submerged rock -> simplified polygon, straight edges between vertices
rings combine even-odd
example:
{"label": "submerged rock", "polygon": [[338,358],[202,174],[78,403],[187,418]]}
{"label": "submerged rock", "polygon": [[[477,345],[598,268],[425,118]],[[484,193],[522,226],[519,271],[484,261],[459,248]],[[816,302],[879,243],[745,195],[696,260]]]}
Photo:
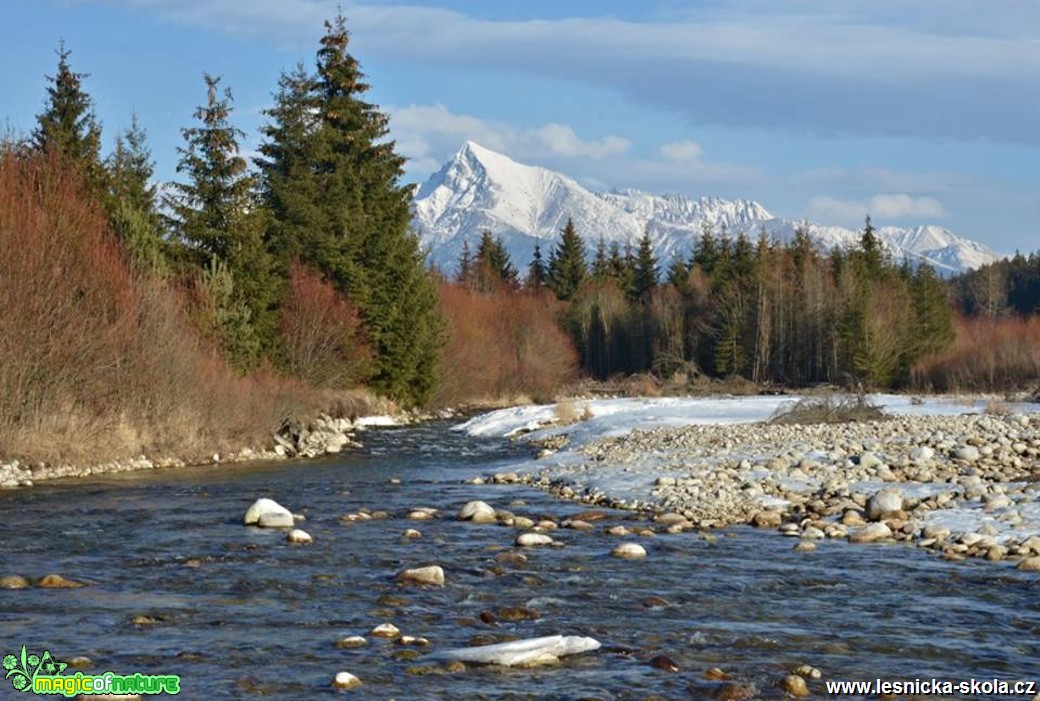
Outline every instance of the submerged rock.
{"label": "submerged rock", "polygon": [[309,544],[313,542],[313,538],[306,532],[300,529],[294,529],[287,534],[286,539],[288,542],[296,544]]}
{"label": "submerged rock", "polygon": [[531,547],[552,545],[554,541],[551,537],[541,533],[522,533],[515,539],[515,545],[523,547]]}
{"label": "submerged rock", "polygon": [[342,689],[349,689],[359,686],[361,683],[360,679],[356,676],[348,672],[343,671],[336,674],[332,683],[335,688]]}
{"label": "submerged rock", "polygon": [[484,664],[527,667],[556,663],[560,657],[596,650],[601,647],[601,643],[589,637],[555,635],[482,646],[454,649],[439,653],[432,657],[437,659]]}
{"label": "submerged rock", "polygon": [[627,559],[639,559],[644,558],[648,555],[644,547],[639,544],[630,542],[620,544],[614,547],[611,552],[612,557]]}
{"label": "submerged rock", "polygon": [[41,588],[77,588],[86,586],[84,583],[67,579],[58,574],[48,574],[42,578],[37,582],[37,586]]}

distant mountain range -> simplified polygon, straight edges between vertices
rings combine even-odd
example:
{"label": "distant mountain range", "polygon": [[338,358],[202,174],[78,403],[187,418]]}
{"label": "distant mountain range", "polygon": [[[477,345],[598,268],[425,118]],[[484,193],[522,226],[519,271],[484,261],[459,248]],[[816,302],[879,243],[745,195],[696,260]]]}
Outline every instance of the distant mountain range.
{"label": "distant mountain range", "polygon": [[[591,252],[601,236],[606,243],[634,244],[648,231],[663,267],[676,255],[686,256],[706,224],[716,233],[735,237],[742,232],[755,239],[761,230],[784,241],[791,240],[800,221],[777,218],[756,201],[673,195],[656,195],[635,190],[618,190],[596,194],[564,175],[541,167],[524,165],[473,142],[468,142],[416,192],[414,223],[433,263],[446,272],[455,272],[464,240],[474,250],[484,229],[502,237],[515,265],[523,271],[539,243],[545,256],[570,217]],[[880,227],[877,233],[895,258],[928,263],[945,275],[976,268],[999,258],[994,252],[982,244],[957,236],[941,226],[925,225],[910,228]],[[855,245],[862,232],[808,222],[810,236],[822,250]]]}

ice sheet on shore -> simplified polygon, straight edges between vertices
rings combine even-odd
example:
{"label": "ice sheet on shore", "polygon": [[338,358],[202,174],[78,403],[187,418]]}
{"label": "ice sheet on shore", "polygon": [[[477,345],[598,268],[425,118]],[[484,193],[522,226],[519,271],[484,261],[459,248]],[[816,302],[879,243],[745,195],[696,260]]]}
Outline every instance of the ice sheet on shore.
{"label": "ice sheet on shore", "polygon": [[[454,428],[476,437],[511,437],[528,432],[536,432],[535,438],[543,438],[559,433],[568,433],[572,445],[581,444],[597,438],[624,435],[636,429],[693,425],[747,423],[767,420],[780,406],[799,401],[800,395],[778,396],[622,398],[570,402],[579,415],[587,410],[590,417],[586,420],[565,426],[554,426],[557,416],[556,404],[512,407],[479,415]],[[869,400],[892,415],[954,415],[983,412],[986,405],[986,400],[955,397],[931,397],[915,404],[908,395],[869,395]],[[1037,405],[1012,406],[1015,411],[1037,411]]]}
{"label": "ice sheet on shore", "polygon": [[[657,477],[670,474],[665,458],[649,452],[634,462],[622,464],[599,464],[594,471],[569,472],[567,468],[585,463],[586,458],[577,451],[597,439],[626,435],[636,430],[693,425],[747,423],[766,420],[782,405],[799,401],[800,396],[747,396],[743,397],[699,397],[635,398],[571,401],[570,412],[588,417],[576,423],[558,427],[556,405],[535,405],[509,408],[476,416],[454,428],[474,436],[487,437],[513,437],[521,434],[535,442],[561,434],[568,436],[567,447],[544,461],[525,460],[509,467],[518,471],[543,468],[559,476],[566,476],[575,488],[600,492],[619,500],[647,503],[653,501],[652,491]],[[930,397],[918,402],[905,395],[871,395],[869,399],[890,414],[898,416],[941,416],[984,413],[987,403],[985,399],[950,396]],[[1010,536],[1009,524],[995,519],[977,503],[950,509],[936,510],[924,523],[942,523],[955,532],[975,531],[984,524],[991,523],[1000,531],[999,541]],[[899,483],[899,487],[906,496],[919,499],[946,491],[959,492],[961,487],[945,483]],[[1040,533],[1040,500],[1016,505],[1024,521],[1013,531],[1018,534]],[[752,465],[747,478],[752,481],[781,478],[761,465],[759,456],[746,455]],[[820,475],[809,474],[803,485],[786,478],[784,484],[796,492],[819,486]],[[852,490],[869,494],[888,485],[880,480],[855,483]],[[1034,413],[1040,411],[1038,404],[1008,405],[1011,412]],[[787,505],[786,500],[762,496],[763,509]]]}
{"label": "ice sheet on shore", "polygon": [[509,666],[530,666],[555,663],[561,657],[599,649],[601,645],[597,640],[582,636],[553,635],[549,636],[482,646],[453,649],[432,655],[431,659]]}

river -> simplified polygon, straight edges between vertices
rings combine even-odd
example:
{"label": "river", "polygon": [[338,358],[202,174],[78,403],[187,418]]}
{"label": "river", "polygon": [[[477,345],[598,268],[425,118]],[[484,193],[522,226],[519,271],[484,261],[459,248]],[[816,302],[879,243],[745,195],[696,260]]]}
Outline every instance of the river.
{"label": "river", "polygon": [[[0,590],[0,652],[49,651],[59,661],[82,655],[95,661],[90,671],[181,675],[182,699],[307,699],[342,695],[378,699],[710,699],[717,689],[700,677],[717,666],[764,698],[783,698],[775,683],[800,663],[819,668],[829,680],[998,679],[1040,681],[1040,579],[980,560],[951,564],[917,548],[821,542],[815,552],[793,552],[791,538],[746,528],[642,538],[650,557],[635,562],[607,556],[618,540],[603,529],[635,515],[615,511],[592,532],[555,531],[562,548],[525,549],[526,565],[499,562],[495,556],[513,549],[514,532],[502,526],[461,523],[453,518],[460,505],[474,498],[527,516],[565,517],[582,509],[527,487],[465,484],[467,478],[500,470],[527,455],[527,448],[450,431],[448,422],[366,432],[364,449],[334,459],[155,471],[41,484],[33,489],[1,492],[0,573],[40,577],[53,571],[91,585],[80,589]],[[423,653],[468,645],[476,636],[487,641],[558,633],[592,636],[604,644],[599,651],[565,659],[558,666],[528,670],[472,668],[464,672],[416,675]],[[240,518],[251,502],[265,495],[308,517],[303,527],[315,538],[310,546],[289,545],[280,531],[243,527]],[[373,638],[361,649],[339,649],[335,642],[385,622],[432,642],[414,661],[401,645]],[[439,563],[448,578],[443,589],[398,585],[393,576],[403,568]],[[538,611],[537,620],[484,624],[481,613],[521,605]],[[339,518],[363,508],[388,511],[390,518],[343,525]],[[348,692],[334,691],[330,681],[339,670],[357,674],[363,686]],[[406,512],[421,507],[439,508],[441,519],[407,521]],[[681,671],[667,672],[646,663],[659,654],[671,658]],[[422,531],[421,540],[401,538],[406,527]],[[666,599],[667,606],[646,606],[651,596]],[[814,694],[823,695],[823,682],[809,681]]]}

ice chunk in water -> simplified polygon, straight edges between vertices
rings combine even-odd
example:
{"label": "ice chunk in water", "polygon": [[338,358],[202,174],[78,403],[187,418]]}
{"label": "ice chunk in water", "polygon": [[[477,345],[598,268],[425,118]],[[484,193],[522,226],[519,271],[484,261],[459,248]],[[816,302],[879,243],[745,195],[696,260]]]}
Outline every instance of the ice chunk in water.
{"label": "ice chunk in water", "polygon": [[434,658],[484,664],[493,664],[505,666],[530,666],[555,663],[560,657],[595,650],[601,647],[600,642],[589,637],[555,635],[476,647],[460,648],[437,653]]}

